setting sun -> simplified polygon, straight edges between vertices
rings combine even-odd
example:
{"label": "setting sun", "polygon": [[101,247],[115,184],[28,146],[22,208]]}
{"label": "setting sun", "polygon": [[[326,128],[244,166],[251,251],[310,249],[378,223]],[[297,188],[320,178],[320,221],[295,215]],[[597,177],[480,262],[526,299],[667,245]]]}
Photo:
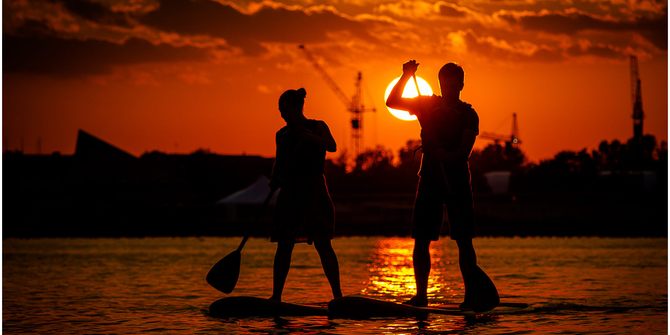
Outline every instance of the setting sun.
{"label": "setting sun", "polygon": [[[387,107],[387,108],[392,115],[401,120],[408,121],[412,121],[417,119],[415,115],[411,115],[406,111],[400,110]],[[433,93],[432,89],[428,82],[422,78],[416,75],[416,79],[419,87],[420,95],[427,96],[432,95]],[[413,80],[411,78],[405,86],[401,97],[407,98],[411,98],[415,97],[419,95],[417,91]],[[401,77],[398,77],[391,81],[387,87],[385,92],[384,99],[385,101],[387,99],[392,89]]]}

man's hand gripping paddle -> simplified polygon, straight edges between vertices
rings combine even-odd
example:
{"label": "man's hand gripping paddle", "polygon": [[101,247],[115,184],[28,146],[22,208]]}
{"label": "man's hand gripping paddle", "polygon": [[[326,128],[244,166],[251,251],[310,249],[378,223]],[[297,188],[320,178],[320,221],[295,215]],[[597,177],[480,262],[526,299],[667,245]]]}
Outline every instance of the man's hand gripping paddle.
{"label": "man's hand gripping paddle", "polygon": [[[239,277],[241,258],[241,252],[250,236],[249,230],[247,229],[241,242],[237,248],[217,262],[209,271],[206,277],[206,282],[216,289],[227,294],[231,293],[235,287]],[[256,224],[267,208],[270,201],[276,190],[272,190],[265,199],[261,210],[257,214],[255,221]]]}

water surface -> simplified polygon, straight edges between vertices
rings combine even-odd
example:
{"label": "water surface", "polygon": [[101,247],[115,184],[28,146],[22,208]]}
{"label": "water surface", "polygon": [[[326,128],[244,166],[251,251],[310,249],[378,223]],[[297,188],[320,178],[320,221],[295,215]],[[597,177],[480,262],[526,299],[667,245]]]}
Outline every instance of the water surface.
{"label": "water surface", "polygon": [[[10,239],[3,241],[3,331],[7,334],[136,334],[144,333],[173,334],[558,334],[667,334],[667,239],[559,238],[479,238],[475,240],[480,265],[488,272],[498,287],[503,301],[530,303],[532,308],[519,314],[503,315],[483,315],[473,318],[432,314],[426,321],[414,318],[357,320],[329,319],[325,317],[303,317],[218,319],[207,316],[207,305],[224,295],[205,284],[204,277],[211,265],[235,248],[240,238],[149,238],[141,239]],[[414,287],[411,257],[412,239],[372,237],[368,238],[339,238],[332,241],[340,261],[344,294],[363,294],[391,301],[403,301],[412,295]],[[332,296],[314,248],[305,244],[296,246],[284,296],[288,302],[325,304]],[[458,268],[455,242],[443,238],[432,245],[432,268],[429,293],[432,304],[458,303],[463,300],[463,287]],[[275,245],[263,239],[251,239],[244,251],[240,279],[233,294],[267,297],[271,294],[272,264]]]}

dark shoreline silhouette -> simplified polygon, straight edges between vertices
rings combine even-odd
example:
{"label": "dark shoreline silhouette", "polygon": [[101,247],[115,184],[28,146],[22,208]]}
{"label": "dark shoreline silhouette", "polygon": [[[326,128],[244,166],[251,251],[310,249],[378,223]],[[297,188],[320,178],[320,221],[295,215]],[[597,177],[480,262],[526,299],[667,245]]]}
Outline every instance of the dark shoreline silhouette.
{"label": "dark shoreline silhouette", "polygon": [[[252,183],[256,176],[239,175],[235,182],[240,187],[220,186],[224,191],[218,194],[205,188],[207,178],[189,180],[167,178],[152,181],[138,179],[115,184],[113,178],[87,185],[85,180],[59,179],[63,175],[68,175],[66,164],[73,157],[25,157],[4,159],[3,237],[43,237],[80,236],[84,237],[149,236],[241,236],[245,223],[249,225],[258,206],[241,206],[236,210],[238,217],[234,220],[227,219],[228,213],[225,207],[214,204],[217,198]],[[609,176],[599,182],[603,190],[542,192],[519,192],[512,194],[475,193],[477,208],[475,214],[479,236],[667,236],[667,193],[663,191],[645,191],[640,185],[641,175]],[[331,190],[336,209],[336,236],[409,236],[413,192],[356,193],[351,190]],[[60,169],[51,169],[39,178],[9,177],[10,171],[17,169],[27,173],[41,173],[35,169],[47,165],[61,165]],[[188,156],[171,157],[168,170],[182,168],[188,170]],[[266,216],[253,236],[266,236],[269,232],[270,217]],[[271,160],[259,157],[237,157],[258,164],[270,167]],[[48,164],[49,160],[57,160],[58,164]]]}
{"label": "dark shoreline silhouette", "polygon": [[[60,237],[241,236],[245,225],[250,223],[259,205],[238,206],[234,219],[226,206],[216,205],[218,200],[253,183],[261,175],[269,176],[274,159],[255,156],[223,156],[200,150],[191,154],[169,154],[150,152],[138,157],[115,159],[77,155],[37,155],[9,152],[3,153],[3,237]],[[475,216],[478,236],[667,236],[667,148],[659,150],[643,169],[615,168],[622,161],[613,155],[605,167],[599,167],[594,159],[598,154],[583,152],[562,152],[554,159],[530,166],[510,163],[515,160],[514,155],[498,157],[496,153],[505,153],[505,147],[492,145],[474,153],[472,159]],[[414,158],[412,145],[400,150],[400,163],[393,166],[387,150],[371,150],[363,153],[360,166],[347,173],[338,161],[327,161],[326,175],[336,210],[335,236],[409,236],[412,205],[417,180],[418,158]],[[487,183],[485,173],[504,168],[511,172],[508,191],[496,194]],[[269,214],[254,231],[253,236],[268,235]],[[610,143],[619,149],[626,145]]]}

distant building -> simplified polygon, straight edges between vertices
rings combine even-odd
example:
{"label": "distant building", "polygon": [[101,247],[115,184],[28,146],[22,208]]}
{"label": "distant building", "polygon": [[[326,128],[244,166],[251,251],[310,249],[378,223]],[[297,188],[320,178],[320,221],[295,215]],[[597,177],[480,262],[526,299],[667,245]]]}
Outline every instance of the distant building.
{"label": "distant building", "polygon": [[137,157],[98,138],[80,129],[78,132],[75,153],[75,157],[79,159],[95,161],[120,161],[137,160]]}

